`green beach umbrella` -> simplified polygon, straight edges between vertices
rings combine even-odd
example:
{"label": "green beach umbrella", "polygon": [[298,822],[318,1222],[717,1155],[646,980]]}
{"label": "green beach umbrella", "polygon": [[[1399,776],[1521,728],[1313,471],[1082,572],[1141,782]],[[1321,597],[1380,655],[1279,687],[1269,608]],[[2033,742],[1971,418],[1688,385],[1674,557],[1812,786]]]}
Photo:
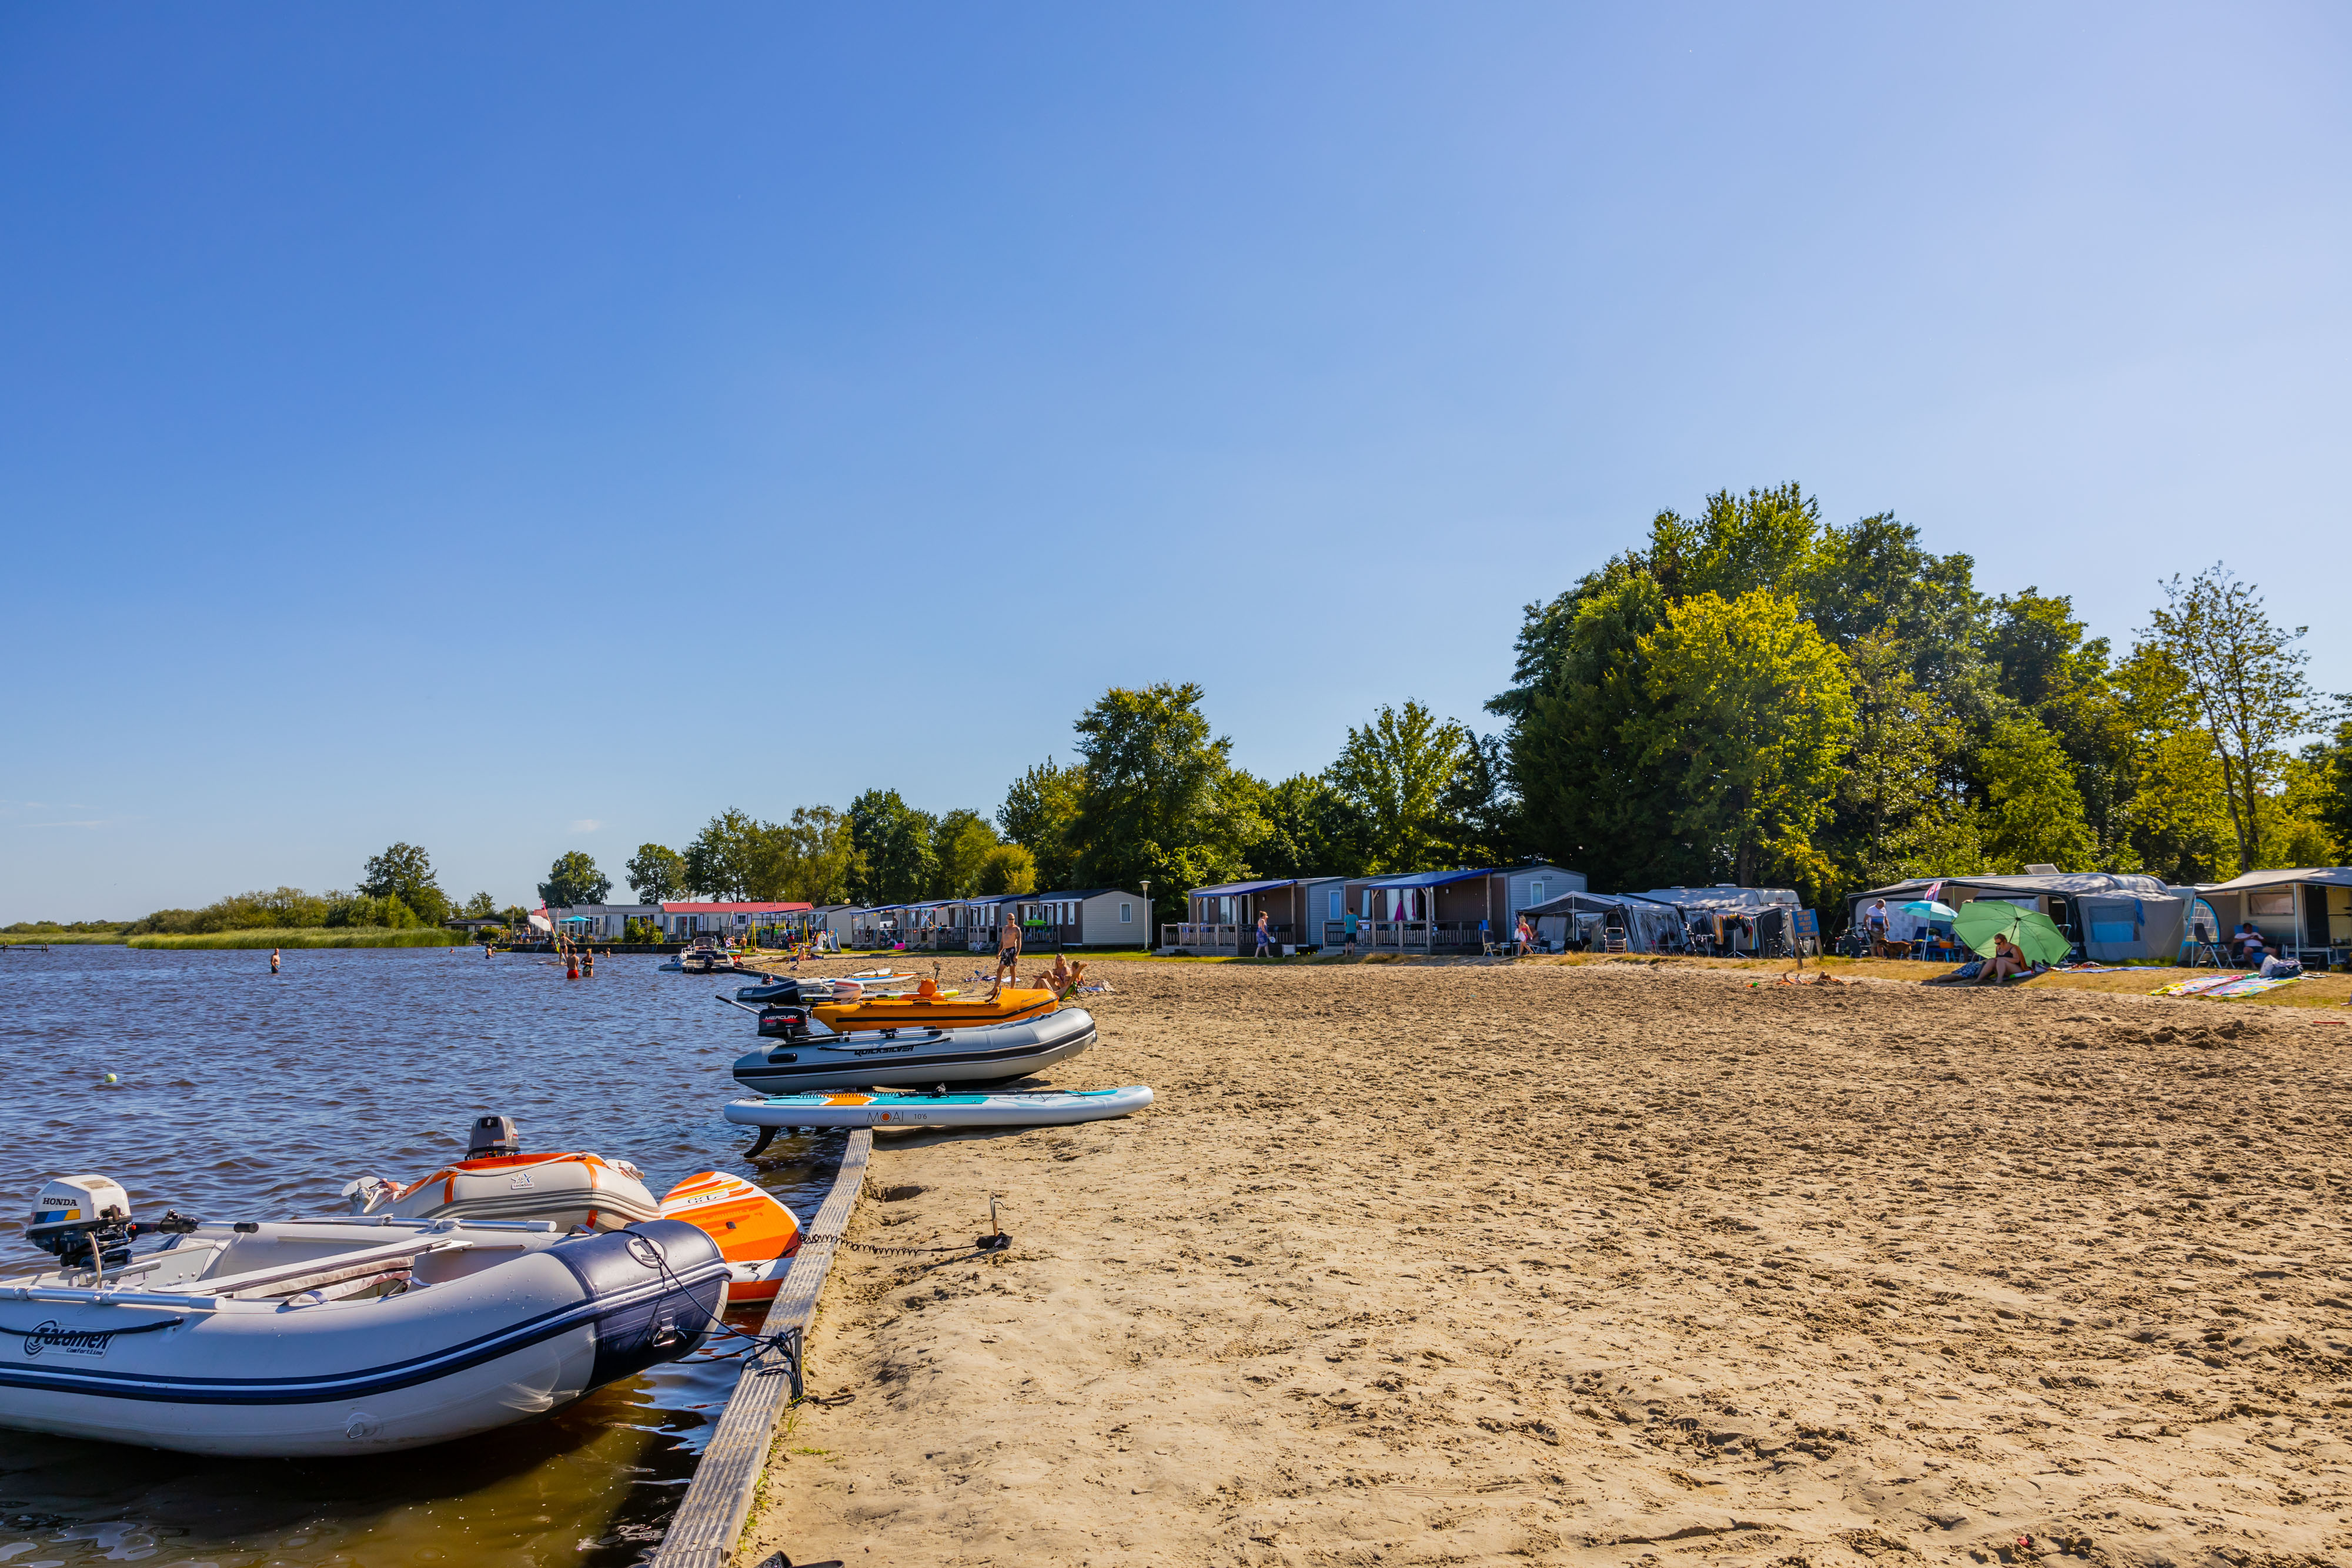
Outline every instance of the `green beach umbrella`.
{"label": "green beach umbrella", "polygon": [[2047,915],[1998,900],[1974,900],[1961,907],[1954,922],[1955,936],[1977,954],[1989,956],[1993,953],[1997,938],[2006,936],[2031,961],[2053,965],[2063,963],[2071,952],[2071,942]]}

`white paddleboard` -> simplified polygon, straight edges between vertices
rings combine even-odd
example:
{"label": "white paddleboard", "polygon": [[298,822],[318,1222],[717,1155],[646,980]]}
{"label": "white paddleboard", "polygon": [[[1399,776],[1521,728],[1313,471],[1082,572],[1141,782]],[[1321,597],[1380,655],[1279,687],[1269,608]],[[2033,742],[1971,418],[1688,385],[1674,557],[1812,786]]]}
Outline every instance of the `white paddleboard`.
{"label": "white paddleboard", "polygon": [[927,1094],[906,1093],[818,1092],[736,1100],[724,1107],[725,1119],[738,1124],[777,1128],[956,1127],[1052,1125],[1121,1117],[1152,1105],[1154,1092],[1145,1085],[1087,1092],[1026,1092]]}

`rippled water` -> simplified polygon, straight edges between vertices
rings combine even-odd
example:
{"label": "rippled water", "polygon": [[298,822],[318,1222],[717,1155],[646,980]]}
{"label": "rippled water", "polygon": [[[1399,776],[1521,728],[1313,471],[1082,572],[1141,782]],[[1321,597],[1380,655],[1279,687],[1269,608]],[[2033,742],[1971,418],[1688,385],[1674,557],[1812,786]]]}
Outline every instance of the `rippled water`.
{"label": "rippled water", "polygon": [[[808,1222],[838,1159],[841,1135],[777,1140],[756,1172],[739,1157],[750,1139],[718,1115],[733,1089],[728,1065],[752,1042],[749,1017],[711,999],[733,980],[659,973],[654,956],[601,957],[594,979],[569,983],[551,959],[519,954],[485,960],[477,948],[288,952],[275,977],[266,952],[152,951],[82,946],[0,957],[0,1273],[16,1273],[43,1257],[20,1239],[32,1196],[47,1176],[98,1171],[123,1183],[137,1216],[277,1218],[341,1211],[341,1185],[361,1173],[410,1179],[458,1155],[474,1115],[515,1115],[528,1149],[586,1149],[638,1163],[656,1197],[683,1176],[712,1167],[751,1175]],[[0,1563],[6,1568],[68,1568],[139,1560],[162,1567],[486,1563],[608,1568],[641,1561],[658,1538],[737,1368],[704,1354],[614,1385],[543,1419],[446,1446],[341,1461],[216,1459],[0,1431]]]}

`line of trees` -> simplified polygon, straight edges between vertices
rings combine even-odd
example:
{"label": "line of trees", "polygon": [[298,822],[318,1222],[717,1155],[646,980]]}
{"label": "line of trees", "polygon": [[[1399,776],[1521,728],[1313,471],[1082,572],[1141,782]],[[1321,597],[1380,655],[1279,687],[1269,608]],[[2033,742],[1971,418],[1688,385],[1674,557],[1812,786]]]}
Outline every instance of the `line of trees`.
{"label": "line of trees", "polygon": [[[1546,859],[1583,871],[1602,889],[1721,882],[1795,886],[1814,903],[1910,875],[2024,869],[2150,871],[2176,882],[2214,881],[2261,866],[2337,863],[2352,856],[2352,698],[2323,699],[2310,685],[2300,629],[2273,623],[2257,591],[2221,566],[2161,584],[2165,599],[2123,653],[2087,633],[2065,595],[1979,592],[1969,555],[1936,555],[1891,514],[1836,526],[1794,485],[1709,497],[1695,517],[1659,512],[1645,543],[1524,612],[1511,685],[1486,705],[1500,729],[1486,736],[1410,700],[1370,715],[1322,770],[1269,781],[1235,766],[1192,684],[1111,689],[1076,718],[1072,759],[1045,758],[1012,782],[996,810],[924,811],[888,789],[768,822],[730,808],[682,851],[643,844],[625,868],[637,896],[876,903],[1152,882],[1156,894],[1252,875],[1362,874]],[[577,852],[559,863],[552,889],[604,885]]]}
{"label": "line of trees", "polygon": [[526,915],[519,906],[500,911],[488,893],[478,893],[460,906],[443,893],[425,850],[400,841],[368,860],[354,889],[314,894],[291,886],[228,895],[199,909],[164,908],[119,928],[126,935],[147,933],[184,934],[277,928],[366,927],[396,929],[436,925],[454,915],[504,919],[520,925]]}

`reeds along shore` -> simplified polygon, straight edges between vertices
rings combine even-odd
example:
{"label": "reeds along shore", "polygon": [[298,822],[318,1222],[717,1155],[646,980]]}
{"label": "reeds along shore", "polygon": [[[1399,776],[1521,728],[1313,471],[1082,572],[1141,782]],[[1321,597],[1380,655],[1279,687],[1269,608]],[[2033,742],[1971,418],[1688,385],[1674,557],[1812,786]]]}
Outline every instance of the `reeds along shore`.
{"label": "reeds along shore", "polygon": [[350,927],[342,928],[255,929],[194,934],[147,934],[129,937],[124,944],[132,948],[202,948],[221,949],[439,947],[464,946],[469,940],[463,933],[430,927],[388,928]]}

